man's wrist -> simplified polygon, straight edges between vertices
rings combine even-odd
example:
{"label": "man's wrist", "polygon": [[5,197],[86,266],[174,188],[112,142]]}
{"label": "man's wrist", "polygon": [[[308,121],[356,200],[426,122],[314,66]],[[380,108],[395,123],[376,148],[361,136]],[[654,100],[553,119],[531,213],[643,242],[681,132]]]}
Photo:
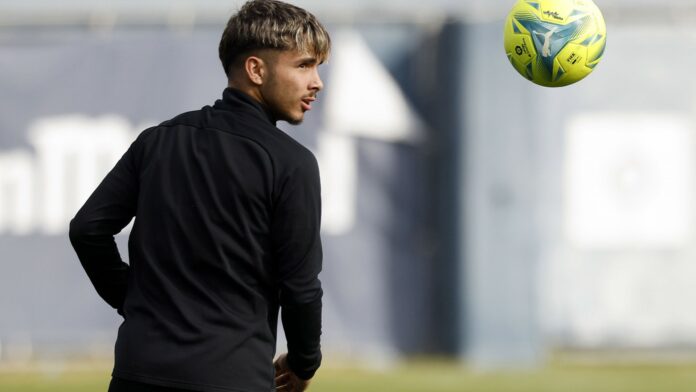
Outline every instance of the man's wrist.
{"label": "man's wrist", "polygon": [[312,369],[304,369],[295,362],[295,356],[290,353],[288,353],[286,358],[288,369],[300,379],[306,381],[312,379],[318,368],[318,366]]}

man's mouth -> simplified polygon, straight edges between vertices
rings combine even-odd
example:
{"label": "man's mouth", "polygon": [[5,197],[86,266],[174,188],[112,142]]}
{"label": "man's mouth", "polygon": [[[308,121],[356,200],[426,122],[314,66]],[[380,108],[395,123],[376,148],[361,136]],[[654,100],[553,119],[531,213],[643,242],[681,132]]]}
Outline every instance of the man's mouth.
{"label": "man's mouth", "polygon": [[307,97],[302,99],[302,106],[303,110],[307,111],[311,110],[311,103],[315,101],[317,99],[312,97],[311,97]]}

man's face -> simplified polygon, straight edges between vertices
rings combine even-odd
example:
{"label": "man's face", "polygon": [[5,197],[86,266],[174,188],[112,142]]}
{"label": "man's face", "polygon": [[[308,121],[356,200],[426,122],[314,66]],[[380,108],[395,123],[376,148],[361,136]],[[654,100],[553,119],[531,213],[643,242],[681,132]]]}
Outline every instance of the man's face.
{"label": "man's face", "polygon": [[276,51],[271,56],[267,56],[266,61],[269,71],[265,81],[261,87],[261,92],[264,101],[277,120],[284,120],[291,124],[298,124],[303,121],[305,112],[311,109],[312,102],[316,99],[317,93],[324,87],[318,73],[318,68],[320,64],[314,56],[296,51]]}

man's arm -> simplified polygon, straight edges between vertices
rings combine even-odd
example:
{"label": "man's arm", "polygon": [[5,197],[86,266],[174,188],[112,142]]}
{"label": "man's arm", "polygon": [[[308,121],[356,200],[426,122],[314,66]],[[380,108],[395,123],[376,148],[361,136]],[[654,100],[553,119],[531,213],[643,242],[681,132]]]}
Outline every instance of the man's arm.
{"label": "man's arm", "polygon": [[138,183],[134,159],[134,148],[136,144],[134,142],[70,222],[69,238],[83,267],[99,295],[110,305],[121,312],[126,292],[129,266],[122,261],[113,236],[118,233],[128,224],[135,214],[138,194]]}
{"label": "man's arm", "polygon": [[310,156],[287,176],[281,186],[274,213],[273,233],[280,291],[281,318],[288,343],[287,365],[292,372],[303,380],[311,379],[321,363],[320,337],[321,333],[322,290],[318,275],[322,267],[322,250],[320,237],[321,211],[321,197],[318,165],[314,157]]}

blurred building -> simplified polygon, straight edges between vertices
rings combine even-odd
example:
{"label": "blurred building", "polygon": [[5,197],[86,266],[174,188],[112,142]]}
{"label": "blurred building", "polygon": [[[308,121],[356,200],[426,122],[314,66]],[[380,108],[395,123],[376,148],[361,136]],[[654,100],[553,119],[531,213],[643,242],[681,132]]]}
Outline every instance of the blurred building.
{"label": "blurred building", "polygon": [[[502,48],[502,23],[512,1],[380,1],[325,2],[308,0],[294,2],[315,12],[330,28],[334,42],[333,56],[322,72],[327,89],[303,126],[282,128],[315,151],[321,167],[324,199],[325,295],[324,346],[327,354],[381,362],[412,354],[451,354],[483,366],[535,364],[553,349],[608,350],[690,350],[696,347],[696,317],[688,311],[696,296],[696,233],[694,229],[694,125],[696,98],[690,71],[696,63],[696,8],[690,1],[598,0],[608,25],[608,47],[602,62],[591,76],[574,86],[552,90],[529,84],[510,67]],[[0,264],[0,361],[53,358],[109,352],[120,318],[95,294],[67,240],[67,222],[140,131],[179,113],[215,102],[227,82],[217,59],[217,46],[225,21],[241,2],[197,1],[44,2],[7,0],[0,4]],[[126,261],[127,227],[117,240]]]}

